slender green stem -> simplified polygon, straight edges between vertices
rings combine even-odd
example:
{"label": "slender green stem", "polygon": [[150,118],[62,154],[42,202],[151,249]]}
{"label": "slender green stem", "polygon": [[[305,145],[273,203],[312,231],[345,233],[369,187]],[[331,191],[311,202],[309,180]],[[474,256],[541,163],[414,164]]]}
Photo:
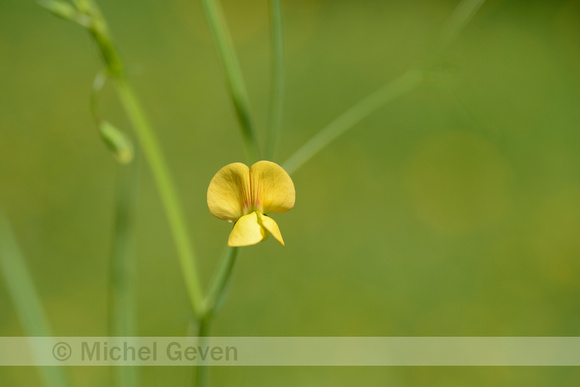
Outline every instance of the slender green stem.
{"label": "slender green stem", "polygon": [[0,254],[3,274],[5,282],[19,314],[24,326],[24,330],[32,336],[50,336],[49,331],[49,324],[39,296],[21,250],[14,234],[8,220],[3,213],[0,213]]}
{"label": "slender green stem", "polygon": [[408,92],[418,87],[422,81],[422,73],[417,70],[411,70],[396,79],[347,110],[319,132],[310,140],[291,156],[283,165],[284,168],[290,175],[320,151],[341,135],[375,111],[381,107]]}
{"label": "slender green stem", "polygon": [[258,142],[252,122],[249,105],[249,101],[241,70],[235,53],[234,48],[221,7],[218,0],[200,0],[212,34],[217,47],[218,56],[225,73],[227,86],[235,109],[242,133],[244,148],[247,160],[250,163],[257,161],[260,157]]}
{"label": "slender green stem", "polygon": [[461,31],[469,22],[483,4],[485,0],[462,0],[456,7],[444,26],[435,45],[433,46],[433,50],[429,53],[428,60],[432,60],[438,57],[443,49],[447,47],[453,40],[455,40]]}
{"label": "slender green stem", "polygon": [[284,50],[283,21],[281,4],[281,0],[271,0],[270,3],[272,34],[272,75],[271,98],[269,125],[265,151],[266,159],[273,160],[276,154],[279,134],[281,128],[283,107],[284,87]]}
{"label": "slender green stem", "polygon": [[228,246],[222,255],[218,268],[210,284],[209,290],[205,302],[205,317],[211,317],[216,313],[217,313],[223,304],[230,282],[234,266],[240,251],[240,247],[230,247]]}
{"label": "slender green stem", "polygon": [[[135,269],[136,265],[134,250],[134,228],[135,206],[138,183],[138,163],[136,159],[130,164],[118,167],[115,212],[115,220],[112,245],[110,273],[109,316],[109,335],[113,336],[128,337],[136,336],[136,327],[135,308],[136,302]],[[135,387],[140,385],[138,372],[136,367],[115,367],[118,386]]]}
{"label": "slender green stem", "polygon": [[[114,219],[110,265],[109,292],[109,336],[129,337],[136,336],[136,290],[135,278],[134,229],[135,205],[138,188],[138,174],[139,162],[134,159],[126,165],[120,164],[117,167],[115,198]],[[90,101],[92,115],[98,125],[103,124],[99,107],[99,96],[108,77],[107,72],[101,71],[97,75],[93,83]],[[140,385],[138,369],[134,367],[114,367],[115,385],[123,387],[135,387]]]}
{"label": "slender green stem", "polygon": [[443,28],[433,50],[429,53],[420,70],[410,70],[392,81],[378,91],[364,99],[349,109],[320,131],[310,140],[293,154],[282,166],[291,174],[342,134],[372,113],[389,102],[420,86],[423,78],[423,68],[427,67],[439,55],[441,51],[455,39],[483,4],[484,0],[462,0],[456,7],[449,19]]}
{"label": "slender green stem", "polygon": [[124,65],[113,43],[108,25],[100,9],[97,5],[94,0],[82,0],[80,7],[86,7],[85,13],[86,11],[91,18],[92,23],[88,30],[98,47],[102,59],[105,64],[110,76],[115,78],[123,76],[124,72]]}
{"label": "slender green stem", "polygon": [[[231,277],[238,255],[239,257],[240,247],[227,247],[221,257],[219,265],[210,285],[204,304],[204,314],[198,321],[198,334],[199,345],[207,345],[207,337],[210,331],[214,316],[219,310],[223,304],[228,289],[231,282]],[[194,382],[196,387],[204,387],[208,385],[210,368],[207,366],[198,366]]]}
{"label": "slender green stem", "polygon": [[[209,384],[210,366],[198,364],[196,367],[194,382],[193,387],[207,387]],[[198,346],[202,347],[206,347],[208,344],[208,337],[210,326],[210,322],[211,318],[204,318],[199,319],[198,324],[198,329],[197,333],[198,341]]]}
{"label": "slender green stem", "polygon": [[147,158],[162,199],[163,204],[176,245],[181,269],[184,277],[194,314],[199,317],[202,313],[202,293],[196,266],[196,259],[191,241],[188,234],[182,213],[183,213],[173,181],[157,140],[131,86],[123,76],[117,79],[116,85],[119,97],[138,136],[144,153]]}
{"label": "slender green stem", "polygon": [[98,47],[110,77],[114,80],[120,100],[133,126],[151,170],[159,191],[177,249],[179,260],[193,311],[196,316],[201,316],[203,299],[196,264],[196,258],[191,240],[187,231],[186,225],[174,182],[170,174],[167,164],[153,130],[142,108],[132,87],[125,76],[123,64],[114,45],[106,22],[95,2],[91,0],[78,0],[76,3],[80,11],[86,13],[92,20],[89,30]]}
{"label": "slender green stem", "polygon": [[[18,244],[8,220],[0,208],[0,267],[8,292],[12,299],[17,312],[24,327],[25,334],[29,336],[53,336],[40,297],[26,263],[25,258]],[[47,387],[65,387],[69,385],[62,367],[38,367],[43,384]]]}

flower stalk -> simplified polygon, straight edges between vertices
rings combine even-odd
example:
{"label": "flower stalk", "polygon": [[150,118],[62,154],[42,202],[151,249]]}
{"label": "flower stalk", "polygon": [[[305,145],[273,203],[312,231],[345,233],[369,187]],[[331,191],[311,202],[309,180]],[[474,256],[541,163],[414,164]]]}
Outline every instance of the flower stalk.
{"label": "flower stalk", "polygon": [[[222,255],[216,272],[210,284],[208,292],[204,302],[204,313],[198,321],[198,328],[197,335],[199,339],[199,345],[203,345],[207,344],[207,337],[209,335],[215,314],[219,311],[225,301],[226,295],[231,283],[231,278],[236,261],[240,253],[240,247],[227,247]],[[195,380],[195,387],[203,387],[208,385],[209,381],[209,367],[205,366],[198,366],[196,371]]]}

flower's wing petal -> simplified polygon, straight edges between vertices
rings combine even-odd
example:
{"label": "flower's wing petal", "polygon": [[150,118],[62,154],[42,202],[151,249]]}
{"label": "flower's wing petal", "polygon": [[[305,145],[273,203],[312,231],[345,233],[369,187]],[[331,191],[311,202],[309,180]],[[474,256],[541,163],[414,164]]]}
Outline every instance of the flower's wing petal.
{"label": "flower's wing petal", "polygon": [[258,221],[258,216],[256,212],[251,212],[253,213],[241,217],[234,226],[230,234],[228,242],[228,246],[246,246],[256,244],[266,239],[269,235],[266,230],[262,227]]}
{"label": "flower's wing petal", "polygon": [[258,213],[259,220],[263,228],[265,228],[268,232],[272,234],[277,241],[284,246],[285,245],[277,223],[271,218],[265,215],[261,214]]}
{"label": "flower's wing petal", "polygon": [[217,218],[233,222],[239,219],[243,214],[244,201],[248,197],[249,185],[249,169],[245,164],[239,163],[232,163],[219,170],[213,178],[210,183],[207,194],[207,201],[210,212]]}
{"label": "flower's wing petal", "polygon": [[250,167],[251,183],[252,185],[253,197],[258,197],[260,202],[256,205],[264,213],[278,213],[285,212],[293,208],[295,201],[295,190],[293,182],[287,172],[281,167],[275,163],[268,161],[259,161]]}

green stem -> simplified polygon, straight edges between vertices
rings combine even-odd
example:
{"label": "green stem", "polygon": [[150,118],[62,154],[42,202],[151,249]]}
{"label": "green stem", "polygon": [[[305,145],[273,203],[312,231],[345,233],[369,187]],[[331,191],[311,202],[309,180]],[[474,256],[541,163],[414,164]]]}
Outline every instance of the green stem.
{"label": "green stem", "polygon": [[217,47],[218,56],[225,73],[227,86],[235,109],[242,133],[246,158],[249,163],[259,160],[260,156],[258,142],[252,122],[249,106],[249,101],[241,70],[236,56],[231,38],[226,24],[224,15],[218,0],[200,0],[213,37]]}
{"label": "green stem", "polygon": [[266,145],[266,159],[273,160],[275,156],[282,120],[284,89],[284,49],[283,26],[282,9],[280,0],[270,0],[271,15],[272,35],[272,77],[271,100],[268,134]]}
{"label": "green stem", "polygon": [[[8,220],[0,208],[0,267],[8,292],[12,299],[17,312],[24,327],[24,331],[27,336],[43,336],[48,337],[53,336],[40,297],[28,268],[23,254],[14,235]],[[43,384],[47,387],[65,387],[69,385],[62,367],[38,367]],[[32,348],[33,354],[36,348]]]}
{"label": "green stem", "polygon": [[[138,163],[136,159],[130,164],[118,167],[115,212],[115,220],[111,254],[109,308],[109,336],[129,337],[136,336],[135,299],[135,269],[136,265],[133,247],[135,206],[138,182]],[[120,386],[134,387],[139,385],[139,376],[136,367],[115,367],[117,381]]]}
{"label": "green stem", "polygon": [[114,80],[120,100],[132,124],[153,174],[154,179],[159,191],[177,249],[179,260],[193,311],[196,316],[200,316],[202,312],[202,294],[196,266],[196,257],[186,227],[176,189],[167,164],[153,130],[142,108],[132,87],[125,76],[123,64],[113,43],[107,24],[98,7],[92,0],[78,0],[79,9],[85,12],[91,17],[92,23],[89,30],[97,45],[110,76]]}
{"label": "green stem", "polygon": [[122,104],[139,138],[142,149],[148,161],[161,196],[162,201],[170,226],[177,249],[181,270],[184,276],[187,289],[193,311],[196,316],[200,316],[202,312],[202,294],[196,266],[196,257],[186,227],[177,193],[166,162],[153,131],[138,101],[133,89],[124,77],[118,77],[116,83],[118,94]]}
{"label": "green stem", "polygon": [[235,263],[240,252],[240,247],[230,247],[228,246],[222,256],[217,270],[211,282],[205,302],[205,318],[211,318],[221,308],[228,288]]}
{"label": "green stem", "polygon": [[290,174],[294,173],[295,171],[320,151],[341,135],[375,111],[381,107],[406,93],[416,88],[421,84],[423,76],[421,72],[417,70],[411,70],[391,82],[373,94],[364,99],[349,109],[324,128],[290,157],[283,165],[284,169]]}
{"label": "green stem", "polygon": [[433,49],[429,54],[427,62],[431,61],[437,58],[443,50],[445,48],[454,40],[455,40],[461,31],[469,22],[483,4],[485,0],[462,0],[456,7],[451,15],[445,24]]}
{"label": "green stem", "polygon": [[436,43],[419,70],[410,70],[392,81],[378,91],[364,99],[349,109],[324,128],[290,157],[282,166],[291,174],[342,134],[372,113],[389,102],[420,86],[423,78],[423,68],[427,67],[441,52],[447,46],[455,39],[472,18],[485,0],[462,0],[456,7],[443,28]]}
{"label": "green stem", "polygon": [[[227,290],[229,287],[234,266],[240,251],[239,247],[227,247],[220,260],[219,266],[214,276],[210,285],[207,297],[205,301],[204,315],[198,321],[198,338],[200,346],[207,345],[207,337],[210,331],[214,316],[219,310],[223,304]],[[199,387],[204,387],[208,385],[210,368],[207,366],[198,366],[196,372],[195,382],[194,386]]]}
{"label": "green stem", "polygon": [[[203,365],[197,365],[196,368],[194,383],[194,387],[207,387],[209,384],[209,376],[210,370],[209,366]],[[206,347],[208,343],[207,337],[209,332],[210,326],[210,319],[204,318],[199,319],[198,324],[198,331],[197,333],[198,341],[197,345],[201,347]]]}

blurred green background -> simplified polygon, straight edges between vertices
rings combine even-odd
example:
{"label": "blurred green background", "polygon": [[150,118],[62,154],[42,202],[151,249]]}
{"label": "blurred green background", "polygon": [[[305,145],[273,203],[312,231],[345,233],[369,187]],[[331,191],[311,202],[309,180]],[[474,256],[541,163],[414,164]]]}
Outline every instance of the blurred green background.
{"label": "blurred green background", "polygon": [[[284,249],[271,240],[245,250],[239,260],[229,298],[211,333],[220,336],[580,336],[580,22],[580,1],[493,0],[485,3],[461,35],[445,50],[424,86],[384,107],[344,135],[294,174],[298,202],[291,212],[275,216],[287,243]],[[89,111],[89,90],[100,63],[91,41],[81,28],[56,18],[30,1],[0,0],[0,202],[11,219],[57,336],[106,336],[107,284],[116,164],[99,138]],[[138,92],[154,124],[178,186],[206,284],[230,231],[231,226],[210,216],[205,197],[210,178],[225,164],[243,159],[240,134],[201,7],[197,1],[104,0],[100,2]],[[286,43],[286,89],[283,126],[277,162],[281,162],[340,113],[423,59],[458,1],[351,1],[297,0],[283,2]],[[577,368],[420,368],[300,368],[224,367],[211,370],[215,386],[402,386],[577,385],[580,375]],[[140,336],[185,336],[191,315],[170,232],[151,175],[143,164],[137,209],[138,315]],[[269,106],[270,64],[268,1],[223,0],[223,4],[239,54],[259,133],[265,134]],[[155,367],[142,369],[146,386],[189,386],[191,369]],[[0,336],[24,335],[5,286],[0,283]],[[107,386],[111,371],[105,367],[68,368],[74,385]],[[1,386],[37,386],[37,375],[26,368],[4,368],[0,370]],[[101,99],[106,118],[121,127],[130,128],[112,88],[107,88]]]}

